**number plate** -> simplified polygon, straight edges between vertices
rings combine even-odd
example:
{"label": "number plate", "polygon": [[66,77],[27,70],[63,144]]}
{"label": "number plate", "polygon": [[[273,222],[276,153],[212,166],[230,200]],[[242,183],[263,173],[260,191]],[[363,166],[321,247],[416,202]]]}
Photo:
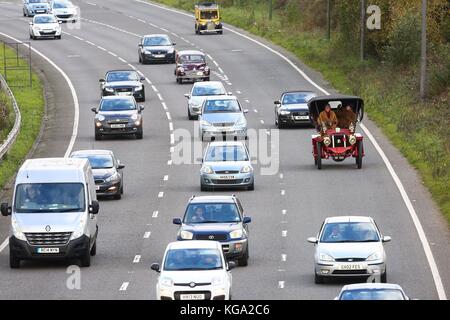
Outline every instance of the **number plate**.
{"label": "number plate", "polygon": [[124,124],[111,124],[111,128],[115,129],[116,128],[124,128],[127,126]]}
{"label": "number plate", "polygon": [[197,75],[202,76],[203,74],[203,72],[197,72]]}
{"label": "number plate", "polygon": [[297,120],[307,120],[310,118],[307,116],[295,116],[294,119]]}
{"label": "number plate", "polygon": [[340,270],[360,270],[365,269],[365,266],[360,264],[343,264],[345,265],[340,265]]}
{"label": "number plate", "polygon": [[122,96],[127,96],[131,95],[131,92],[118,92],[117,95]]}
{"label": "number plate", "polygon": [[155,58],[165,58],[165,55],[163,54],[157,54],[153,55]]}
{"label": "number plate", "polygon": [[100,190],[100,186],[96,186],[96,191],[99,191]]}
{"label": "number plate", "polygon": [[37,248],[37,253],[44,254],[55,254],[59,253],[59,248]]}
{"label": "number plate", "polygon": [[181,295],[180,296],[180,300],[203,300],[205,299],[205,295],[203,294],[183,294]]}
{"label": "number plate", "polygon": [[236,178],[233,176],[219,176],[219,179],[224,180],[232,180]]}

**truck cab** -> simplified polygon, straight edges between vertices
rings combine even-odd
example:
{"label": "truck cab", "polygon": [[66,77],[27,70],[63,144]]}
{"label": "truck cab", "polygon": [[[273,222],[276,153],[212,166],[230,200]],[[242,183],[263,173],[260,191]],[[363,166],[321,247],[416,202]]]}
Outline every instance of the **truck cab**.
{"label": "truck cab", "polygon": [[81,268],[90,266],[92,256],[96,254],[96,242],[98,233],[97,216],[99,205],[97,201],[95,185],[90,164],[87,159],[56,158],[27,159],[18,172],[15,183],[12,204],[1,203],[1,212],[3,216],[11,216],[10,235],[9,234],[10,268],[19,268],[21,260],[44,259],[79,259]]}
{"label": "truck cab", "polygon": [[215,33],[222,34],[223,30],[220,16],[219,5],[215,3],[209,2],[203,2],[195,5],[195,33],[200,35],[206,33]]}

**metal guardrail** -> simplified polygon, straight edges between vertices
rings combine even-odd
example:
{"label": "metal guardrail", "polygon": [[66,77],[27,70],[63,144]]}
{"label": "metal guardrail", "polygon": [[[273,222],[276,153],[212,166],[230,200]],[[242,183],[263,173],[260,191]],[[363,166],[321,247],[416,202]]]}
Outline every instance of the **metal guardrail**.
{"label": "metal guardrail", "polygon": [[14,143],[17,137],[20,130],[21,122],[21,114],[19,109],[15,98],[12,92],[7,83],[0,73],[0,90],[4,90],[7,93],[11,100],[15,114],[15,121],[14,125],[12,129],[5,140],[0,144],[0,161],[3,159],[4,155],[8,153],[9,150]]}

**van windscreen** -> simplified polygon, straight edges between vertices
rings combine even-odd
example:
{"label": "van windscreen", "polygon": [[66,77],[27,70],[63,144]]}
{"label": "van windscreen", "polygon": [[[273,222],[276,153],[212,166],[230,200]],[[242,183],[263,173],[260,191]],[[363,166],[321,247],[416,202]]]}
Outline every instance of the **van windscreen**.
{"label": "van windscreen", "polygon": [[15,202],[15,212],[20,213],[63,212],[80,212],[85,210],[85,200],[84,185],[81,183],[34,183],[30,184],[19,184],[16,189]]}

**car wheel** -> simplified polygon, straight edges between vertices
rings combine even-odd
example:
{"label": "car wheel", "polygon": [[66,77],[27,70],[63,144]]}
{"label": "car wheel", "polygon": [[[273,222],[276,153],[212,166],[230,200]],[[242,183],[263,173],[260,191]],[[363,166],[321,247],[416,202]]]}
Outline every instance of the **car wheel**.
{"label": "car wheel", "polygon": [[138,60],[140,64],[143,64],[143,61],[141,56],[139,53],[139,56]]}
{"label": "car wheel", "polygon": [[207,191],[208,190],[206,186],[202,184],[200,186],[200,190],[203,191]]}
{"label": "car wheel", "polygon": [[15,269],[20,268],[20,259],[16,257],[14,253],[13,253],[11,249],[10,250],[9,259],[10,267],[11,269]]}
{"label": "car wheel", "polygon": [[219,30],[221,31],[218,31],[218,34],[222,35],[223,34],[223,30]]}
{"label": "car wheel", "polygon": [[102,137],[101,133],[100,133],[97,131],[95,131],[95,140],[97,141],[102,139]]}
{"label": "car wheel", "polygon": [[33,37],[31,33],[29,36],[30,39],[33,39]]}
{"label": "car wheel", "polygon": [[120,188],[120,193],[123,194],[124,192],[123,183],[122,181],[121,190]]}
{"label": "car wheel", "polygon": [[381,276],[381,280],[380,278],[381,283],[387,283],[387,271],[385,271]]}
{"label": "car wheel", "polygon": [[182,84],[182,80],[183,82],[182,78],[178,78],[178,76],[176,80],[178,84]]}
{"label": "car wheel", "polygon": [[80,263],[79,266],[82,267],[89,267],[91,263],[91,256],[90,252],[91,252],[90,248],[87,248],[87,249],[83,255],[80,259]]}
{"label": "car wheel", "polygon": [[278,129],[282,129],[286,127],[285,126],[282,122],[279,117],[278,117],[276,122],[278,127]]}
{"label": "car wheel", "polygon": [[193,117],[190,111],[189,106],[188,108],[188,118],[189,120],[193,120],[195,119],[194,115]]}
{"label": "car wheel", "polygon": [[141,127],[136,134],[136,138],[139,139],[143,139],[143,130]]}
{"label": "car wheel", "polygon": [[116,200],[120,200],[122,196],[119,190],[119,193],[113,196],[114,199]]}
{"label": "car wheel", "polygon": [[61,35],[54,37],[58,40],[62,39],[61,38]]}
{"label": "car wheel", "polygon": [[206,77],[205,79],[204,77],[204,81],[210,81],[210,77]]}
{"label": "car wheel", "polygon": [[96,254],[96,241],[97,241],[96,239],[90,251],[90,255],[93,256],[97,255]]}
{"label": "car wheel", "polygon": [[315,284],[323,284],[324,282],[324,277],[322,276],[320,276],[315,273],[315,275],[314,280]]}
{"label": "car wheel", "polygon": [[247,187],[247,188],[249,191],[253,191],[255,189],[254,186],[254,181],[252,184]]}
{"label": "car wheel", "polygon": [[249,251],[247,246],[247,250],[245,254],[239,259],[238,260],[238,265],[241,266],[246,266],[248,265]]}
{"label": "car wheel", "polygon": [[145,102],[146,98],[145,97],[145,89],[143,89],[142,93],[142,97],[140,101],[143,102]]}
{"label": "car wheel", "polygon": [[356,158],[356,164],[358,169],[361,169],[362,167],[362,162],[363,142],[361,141],[360,140],[357,144],[357,148],[358,156]]}
{"label": "car wheel", "polygon": [[319,170],[322,169],[322,147],[320,142],[317,142],[316,146],[317,148],[317,156],[316,161],[317,167]]}

